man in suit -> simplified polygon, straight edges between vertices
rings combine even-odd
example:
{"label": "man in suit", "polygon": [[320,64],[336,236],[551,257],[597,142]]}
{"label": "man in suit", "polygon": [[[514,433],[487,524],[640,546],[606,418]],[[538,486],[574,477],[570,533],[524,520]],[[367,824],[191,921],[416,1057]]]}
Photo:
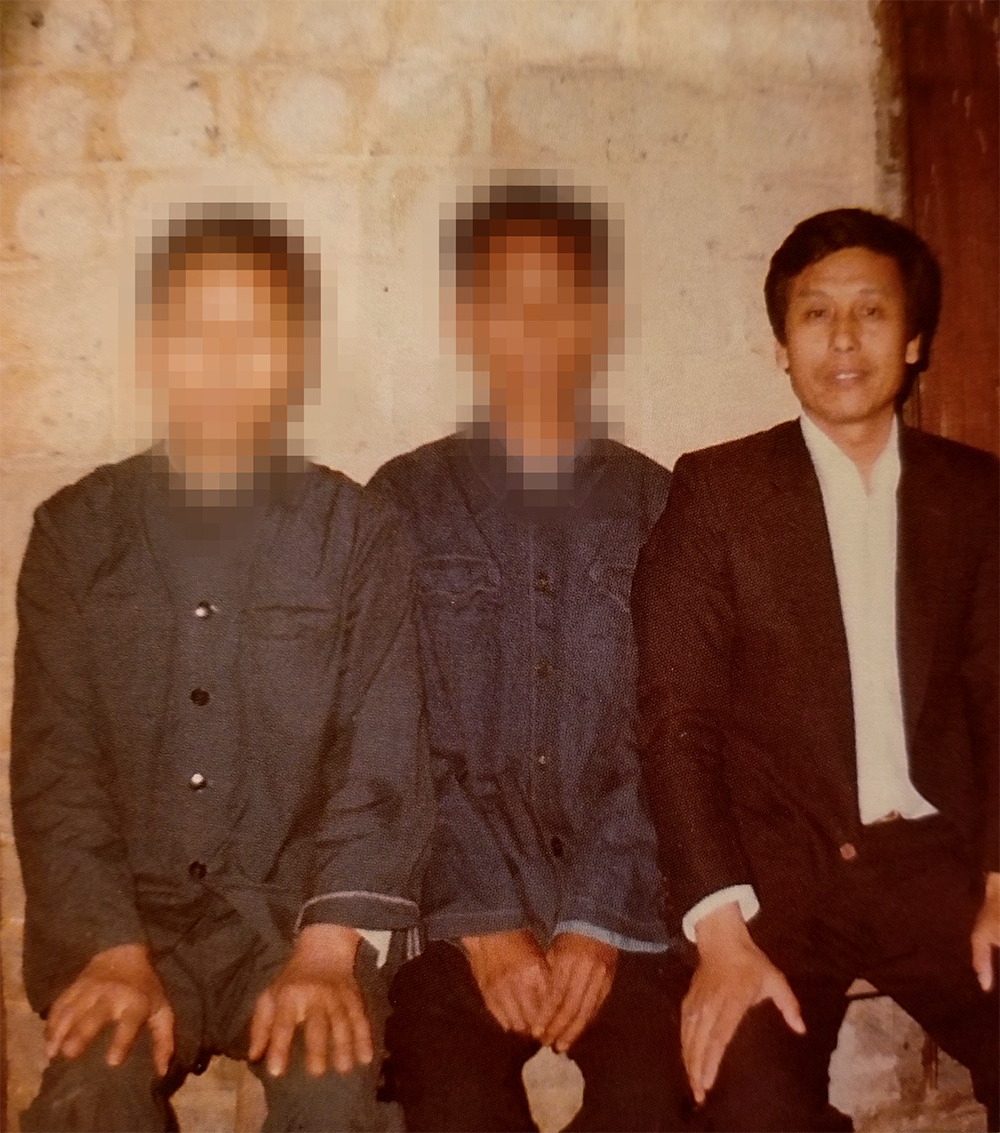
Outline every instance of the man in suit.
{"label": "man in suit", "polygon": [[692,1091],[716,1130],[804,1130],[824,1128],[829,1065],[852,981],[861,976],[892,997],[965,1066],[996,1130],[998,1049],[995,957],[1000,931],[997,760],[997,461],[985,453],[903,426],[896,413],[908,382],[926,362],[939,308],[939,272],[925,244],[905,227],[865,210],[841,209],[815,216],[797,226],[772,259],[764,290],[779,359],[803,408],[801,417],[763,433],[685,456],[677,463],[667,508],[642,553],[634,582],[633,610],[640,654],[641,744],[672,902],[698,955],[682,1012],[682,1047]]}
{"label": "man in suit", "polygon": [[402,1126],[398,1107],[377,1098],[387,997],[382,965],[394,931],[415,923],[421,860],[433,817],[411,607],[411,561],[395,515],[344,476],[298,459],[285,446],[285,426],[317,372],[318,279],[303,240],[283,222],[247,206],[206,205],[174,218],[139,268],[138,359],[150,380],[164,437],[153,450],[96,470],[39,506],[19,580],[11,784],[15,832],[26,892],[24,975],[29,999],[46,1021],[47,1066],[39,1095],[22,1117],[22,1130],[176,1130],[169,1094],[217,1053],[250,1060],[268,1096],[268,1129],[393,1129]]}
{"label": "man in suit", "polygon": [[654,834],[642,785],[635,743],[635,651],[627,602],[635,558],[666,498],[670,473],[650,459],[606,437],[591,417],[592,385],[606,362],[616,291],[616,234],[603,209],[565,186],[494,183],[441,232],[444,264],[455,276],[454,323],[460,350],[474,368],[479,421],[387,463],[371,482],[403,510],[418,553],[418,625],[439,810],[421,908],[429,945],[394,978],[387,1040],[398,1093],[410,1130],[533,1130],[521,1066],[543,1045],[568,1052],[584,1072],[584,1099],[572,1129],[677,1129],[683,1077],[678,1058],[675,1005],[666,997],[665,971],[670,965]]}

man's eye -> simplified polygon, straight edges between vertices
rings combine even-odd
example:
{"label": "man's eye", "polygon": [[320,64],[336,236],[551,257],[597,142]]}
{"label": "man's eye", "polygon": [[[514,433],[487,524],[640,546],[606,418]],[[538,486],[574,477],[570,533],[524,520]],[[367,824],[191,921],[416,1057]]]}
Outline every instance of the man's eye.
{"label": "man's eye", "polygon": [[882,314],[882,308],[876,305],[870,305],[863,308],[862,313],[866,318],[879,318]]}
{"label": "man's eye", "polygon": [[823,318],[827,313],[825,308],[820,308],[810,308],[805,311],[805,318],[810,321],[815,321]]}

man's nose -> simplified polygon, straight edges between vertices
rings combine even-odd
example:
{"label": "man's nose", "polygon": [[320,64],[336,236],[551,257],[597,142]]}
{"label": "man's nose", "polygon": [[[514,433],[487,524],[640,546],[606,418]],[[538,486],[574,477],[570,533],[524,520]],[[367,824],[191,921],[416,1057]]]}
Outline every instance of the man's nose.
{"label": "man's nose", "polygon": [[858,345],[857,323],[852,314],[835,314],[831,328],[831,345],[835,350],[846,351],[856,349]]}

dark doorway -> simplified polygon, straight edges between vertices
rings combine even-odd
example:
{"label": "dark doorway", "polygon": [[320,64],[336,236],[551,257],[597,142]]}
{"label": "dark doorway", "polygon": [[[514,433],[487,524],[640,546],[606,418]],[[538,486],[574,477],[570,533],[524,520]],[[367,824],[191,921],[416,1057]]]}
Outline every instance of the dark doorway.
{"label": "dark doorway", "polygon": [[1000,69],[997,64],[1000,5],[996,0],[904,0],[895,4],[902,86],[906,103],[906,143],[909,172],[909,219],[940,258],[944,282],[942,316],[928,371],[922,377],[908,410],[912,420],[927,429],[1000,454],[1000,199]]}

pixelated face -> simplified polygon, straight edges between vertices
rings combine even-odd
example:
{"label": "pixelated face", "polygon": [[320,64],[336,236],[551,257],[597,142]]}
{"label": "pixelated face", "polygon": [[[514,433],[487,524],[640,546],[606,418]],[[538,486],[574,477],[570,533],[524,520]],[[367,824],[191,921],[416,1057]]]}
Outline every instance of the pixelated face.
{"label": "pixelated face", "polygon": [[907,364],[915,363],[919,357],[920,337],[908,338],[905,290],[895,259],[860,246],[838,250],[809,266],[791,282],[785,327],[786,343],[776,347],[777,362],[789,372],[794,392],[807,412],[818,424],[832,427],[891,417],[897,396],[905,380]]}
{"label": "pixelated face", "polygon": [[594,354],[607,349],[607,304],[592,297],[588,273],[581,270],[571,242],[559,240],[554,230],[532,222],[511,222],[491,239],[488,271],[476,280],[471,300],[458,304],[459,337],[471,345],[477,371],[488,373],[490,418],[506,422],[509,431],[544,436],[555,435],[560,426],[574,422],[581,392],[590,388]]}
{"label": "pixelated face", "polygon": [[221,448],[244,447],[271,438],[273,423],[285,421],[290,404],[298,404],[302,391],[302,323],[290,323],[281,275],[254,266],[252,260],[234,255],[210,254],[189,257],[183,270],[170,270],[168,301],[157,308],[148,327],[148,366],[156,396],[165,410],[170,437],[197,445],[218,444]]}

